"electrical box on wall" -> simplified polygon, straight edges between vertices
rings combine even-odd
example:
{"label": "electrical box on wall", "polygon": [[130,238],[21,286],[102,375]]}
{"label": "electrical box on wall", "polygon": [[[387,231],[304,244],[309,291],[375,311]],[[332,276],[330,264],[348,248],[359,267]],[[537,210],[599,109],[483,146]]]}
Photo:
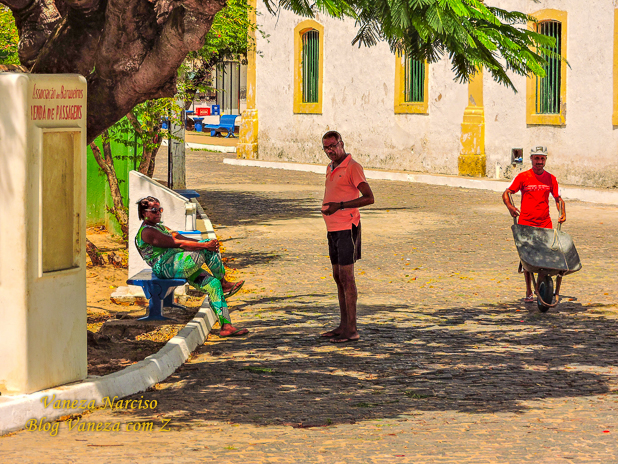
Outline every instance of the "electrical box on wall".
{"label": "electrical box on wall", "polygon": [[511,164],[514,165],[523,164],[523,148],[512,148],[511,153]]}

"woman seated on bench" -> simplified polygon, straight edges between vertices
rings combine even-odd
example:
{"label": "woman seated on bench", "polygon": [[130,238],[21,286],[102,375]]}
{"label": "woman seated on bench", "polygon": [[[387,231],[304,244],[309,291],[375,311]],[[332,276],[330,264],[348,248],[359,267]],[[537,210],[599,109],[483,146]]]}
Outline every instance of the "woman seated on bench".
{"label": "woman seated on bench", "polygon": [[[135,244],[141,256],[158,278],[185,278],[194,288],[209,295],[211,307],[218,317],[221,327],[219,336],[223,337],[243,335],[248,333],[248,329],[238,329],[232,326],[226,300],[240,290],[245,281],[233,283],[225,280],[225,270],[219,254],[219,242],[215,240],[202,240],[198,241],[184,236],[164,226],[161,222],[161,215],[163,210],[158,199],[150,196],[138,201],[138,216],[143,222],[138,231],[135,238]],[[212,275],[202,269],[203,263],[207,265]]]}

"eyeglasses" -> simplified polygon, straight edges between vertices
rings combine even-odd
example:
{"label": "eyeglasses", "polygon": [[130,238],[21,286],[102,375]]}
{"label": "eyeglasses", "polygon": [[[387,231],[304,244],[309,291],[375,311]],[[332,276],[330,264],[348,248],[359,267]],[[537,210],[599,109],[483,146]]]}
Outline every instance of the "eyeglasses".
{"label": "eyeglasses", "polygon": [[156,213],[161,212],[161,213],[163,212],[163,208],[161,207],[158,208],[154,207],[152,208],[146,209],[143,211],[148,212]]}
{"label": "eyeglasses", "polygon": [[323,150],[326,151],[334,149],[336,146],[340,144],[340,141],[336,143],[331,145],[326,146],[323,146]]}

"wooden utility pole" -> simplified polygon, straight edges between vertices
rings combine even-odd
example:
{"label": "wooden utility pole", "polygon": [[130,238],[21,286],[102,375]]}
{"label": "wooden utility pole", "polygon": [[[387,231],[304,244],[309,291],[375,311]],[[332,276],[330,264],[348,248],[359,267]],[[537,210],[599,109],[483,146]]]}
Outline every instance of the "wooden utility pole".
{"label": "wooden utility pole", "polygon": [[183,109],[178,117],[170,118],[170,130],[173,137],[170,138],[169,145],[170,149],[168,153],[168,187],[171,189],[186,189],[185,153],[185,113]]}

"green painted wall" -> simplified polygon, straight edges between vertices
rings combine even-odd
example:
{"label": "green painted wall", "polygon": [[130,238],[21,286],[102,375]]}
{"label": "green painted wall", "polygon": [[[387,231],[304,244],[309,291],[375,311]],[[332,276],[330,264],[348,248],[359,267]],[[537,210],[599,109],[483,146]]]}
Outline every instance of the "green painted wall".
{"label": "green painted wall", "polygon": [[[112,234],[121,235],[120,228],[113,214],[107,211],[107,207],[111,207],[113,203],[107,178],[98,165],[89,146],[87,152],[87,227],[104,225]],[[126,140],[129,146],[113,141],[111,145],[114,164],[125,206],[127,206],[128,198],[128,175],[130,170],[136,169],[142,154],[141,143],[135,144],[133,138],[127,135]],[[101,137],[94,141],[102,149]]]}

